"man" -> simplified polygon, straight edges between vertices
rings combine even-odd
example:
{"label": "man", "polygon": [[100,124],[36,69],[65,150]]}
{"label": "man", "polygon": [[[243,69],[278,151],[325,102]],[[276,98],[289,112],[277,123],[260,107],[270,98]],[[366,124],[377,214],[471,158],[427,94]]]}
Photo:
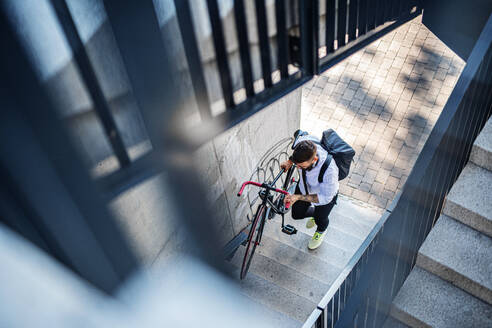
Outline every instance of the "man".
{"label": "man", "polygon": [[296,188],[295,194],[286,196],[285,201],[290,203],[292,208],[292,215],[293,219],[297,220],[305,218],[309,218],[306,224],[307,229],[317,226],[316,231],[313,236],[308,245],[309,250],[313,250],[317,248],[321,245],[329,223],[329,215],[337,200],[339,187],[338,178],[338,168],[334,159],[331,160],[329,165],[325,172],[321,184],[318,179],[320,170],[328,155],[326,150],[320,145],[314,141],[319,142],[314,137],[307,135],[299,138],[294,148],[293,154],[288,161],[282,163],[280,167],[286,171],[295,163],[301,171],[301,177],[299,183]]}

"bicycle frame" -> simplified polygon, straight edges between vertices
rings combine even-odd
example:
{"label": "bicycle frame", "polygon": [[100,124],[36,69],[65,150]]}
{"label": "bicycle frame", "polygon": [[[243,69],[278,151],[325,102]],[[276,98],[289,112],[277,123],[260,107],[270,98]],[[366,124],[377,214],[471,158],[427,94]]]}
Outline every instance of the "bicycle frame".
{"label": "bicycle frame", "polygon": [[[274,181],[269,184],[265,183],[260,183],[252,181],[247,181],[243,183],[241,188],[237,195],[238,197],[242,195],[244,188],[248,185],[253,185],[264,189],[260,191],[260,198],[262,198],[262,205],[267,205],[267,201],[271,207],[276,211],[274,212],[281,213],[279,208],[269,200],[270,192],[273,191],[285,195],[289,194],[287,191],[280,189],[274,187],[275,184],[284,172],[283,170],[275,177]],[[287,209],[291,206],[288,204],[284,207]],[[265,194],[261,196],[261,192],[265,192]]]}
{"label": "bicycle frame", "polygon": [[[265,206],[271,209],[276,214],[280,214],[282,217],[282,221],[281,225],[282,231],[288,234],[296,234],[296,229],[289,225],[284,225],[284,215],[289,210],[290,204],[286,203],[283,208],[279,208],[271,199],[271,191],[273,191],[284,195],[288,195],[290,193],[288,191],[280,189],[274,187],[275,184],[284,172],[282,169],[279,173],[271,183],[260,183],[252,181],[248,181],[243,183],[241,188],[237,195],[237,196],[241,196],[244,190],[247,185],[254,185],[263,189],[259,193],[260,199],[262,199],[262,203],[258,206]],[[294,165],[288,170],[286,179],[284,185],[284,189],[288,184],[288,182],[291,178],[293,173],[296,166]]]}
{"label": "bicycle frame", "polygon": [[[264,226],[267,220],[271,219],[270,215],[271,211],[282,216],[282,220],[281,224],[282,232],[291,235],[297,233],[297,229],[290,225],[284,225],[284,215],[288,210],[291,204],[287,203],[283,204],[283,197],[290,193],[286,190],[291,182],[294,182],[294,179],[290,180],[297,165],[292,165],[289,169],[282,189],[275,188],[275,185],[284,172],[282,169],[271,183],[262,183],[251,181],[247,181],[243,183],[237,197],[241,196],[244,190],[247,185],[253,185],[262,189],[259,192],[259,196],[262,200],[257,209],[253,219],[245,245],[246,246],[240,273],[240,279],[243,279],[247,273],[256,248],[260,243],[262,238]],[[304,134],[299,130],[295,132],[293,146],[300,135]],[[280,194],[279,198],[274,201],[272,191]],[[256,231],[257,233],[255,238]]]}

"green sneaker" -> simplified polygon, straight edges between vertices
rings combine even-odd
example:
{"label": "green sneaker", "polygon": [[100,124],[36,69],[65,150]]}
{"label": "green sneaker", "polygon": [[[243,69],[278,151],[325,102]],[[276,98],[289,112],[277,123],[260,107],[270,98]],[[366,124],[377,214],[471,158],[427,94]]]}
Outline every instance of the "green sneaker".
{"label": "green sneaker", "polygon": [[313,228],[315,225],[316,227],[316,225],[315,221],[313,217],[312,217],[308,218],[308,219],[306,223],[306,228],[309,229]]}
{"label": "green sneaker", "polygon": [[313,250],[317,248],[321,245],[324,238],[325,232],[321,233],[317,231],[316,231],[313,236],[308,245],[309,250]]}

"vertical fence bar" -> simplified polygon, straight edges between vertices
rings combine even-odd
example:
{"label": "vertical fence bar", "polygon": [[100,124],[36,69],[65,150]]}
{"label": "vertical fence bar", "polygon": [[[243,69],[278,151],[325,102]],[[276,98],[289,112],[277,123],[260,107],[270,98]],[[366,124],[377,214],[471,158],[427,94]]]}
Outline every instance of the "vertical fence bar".
{"label": "vertical fence bar", "polygon": [[121,167],[126,167],[131,163],[123,141],[109,107],[84,46],[71,15],[68,6],[64,0],[50,0],[65,35],[65,37],[71,48],[82,78],[92,100],[94,108],[102,123],[106,135],[109,141]]}
{"label": "vertical fence bar", "polygon": [[[234,8],[236,28],[237,35],[238,39],[243,79],[247,97],[253,97],[255,93],[253,83],[253,78],[251,62],[248,33],[246,19],[244,5],[244,0],[236,0],[234,3]],[[174,0],[179,2],[181,0]]]}
{"label": "vertical fence bar", "polygon": [[326,308],[326,327],[329,328],[333,328],[335,323],[334,318],[334,299],[332,299],[328,304]]}
{"label": "vertical fence bar", "polygon": [[174,0],[177,18],[180,30],[186,57],[197,104],[202,120],[210,119],[212,117],[209,98],[208,94],[203,70],[198,47],[198,43],[195,35],[193,22],[189,4],[189,0]]}
{"label": "vertical fence bar", "polygon": [[376,27],[381,25],[384,24],[385,5],[385,1],[387,0],[377,0],[376,3],[377,3],[376,10]]}
{"label": "vertical fence bar", "polygon": [[334,46],[335,34],[335,26],[336,4],[336,0],[326,0],[326,13],[325,17],[326,31],[325,29],[326,36],[325,41],[326,39],[326,53],[329,54],[335,50]]}
{"label": "vertical fence bar", "polygon": [[360,36],[366,34],[367,30],[367,14],[368,14],[367,10],[367,6],[368,0],[359,0],[359,4],[358,23],[358,35]]}
{"label": "vertical fence bar", "polygon": [[409,15],[409,0],[400,0],[400,7],[399,14],[399,18],[404,18]]}
{"label": "vertical fence bar", "polygon": [[391,20],[391,15],[392,13],[394,0],[384,0],[385,2],[384,20],[384,22],[387,22]]}
{"label": "vertical fence bar", "polygon": [[335,294],[333,298],[334,305],[333,312],[333,321],[336,322],[337,322],[340,316],[340,296],[341,288],[339,288]]}
{"label": "vertical fence bar", "polygon": [[396,0],[392,1],[392,19],[397,20],[400,14],[400,4],[402,0]]}
{"label": "vertical fence bar", "polygon": [[322,310],[319,317],[318,318],[315,323],[314,327],[317,328],[326,328],[325,324],[324,326],[325,320],[325,311]]}
{"label": "vertical fence bar", "polygon": [[207,4],[209,16],[212,28],[212,33],[214,44],[217,64],[219,71],[220,78],[224,101],[227,109],[233,108],[235,106],[233,96],[233,90],[229,65],[228,60],[227,52],[225,44],[222,24],[219,10],[217,0],[207,0]]}
{"label": "vertical fence bar", "polygon": [[288,41],[287,32],[286,19],[285,0],[276,0],[275,3],[276,23],[277,29],[277,35],[278,57],[278,61],[282,80],[288,78]]}
{"label": "vertical fence bar", "polygon": [[347,293],[348,281],[346,278],[342,285],[340,289],[341,293],[340,294],[340,310],[339,308],[340,313],[343,312],[343,311],[345,307],[347,298]]}
{"label": "vertical fence bar", "polygon": [[346,28],[347,22],[347,0],[339,0],[338,5],[338,16],[337,37],[338,49],[342,47],[346,44],[346,36],[347,32]]}
{"label": "vertical fence bar", "polygon": [[301,46],[301,60],[304,76],[311,76],[318,73],[318,45],[319,41],[318,34],[319,16],[318,14],[319,10],[318,1],[301,1],[299,4],[300,32]]}
{"label": "vertical fence bar", "polygon": [[263,79],[265,88],[269,88],[272,86],[271,69],[271,63],[269,42],[268,29],[267,19],[265,6],[265,2],[262,0],[255,0],[255,4],[257,25],[260,47],[261,59],[261,63]]}
{"label": "vertical fence bar", "polygon": [[349,42],[356,39],[357,24],[357,20],[358,4],[359,0],[348,0],[350,1],[348,25],[349,26],[348,31],[348,38]]}
{"label": "vertical fence bar", "polygon": [[376,15],[377,1],[379,0],[366,0],[368,1],[367,8],[368,6],[367,23],[367,31],[373,30],[376,26]]}

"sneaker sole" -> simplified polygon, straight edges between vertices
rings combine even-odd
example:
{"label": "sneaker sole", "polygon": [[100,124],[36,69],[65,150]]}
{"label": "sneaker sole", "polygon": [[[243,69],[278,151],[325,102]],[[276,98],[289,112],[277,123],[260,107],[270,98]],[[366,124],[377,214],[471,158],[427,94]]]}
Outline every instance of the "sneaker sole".
{"label": "sneaker sole", "polygon": [[309,244],[307,248],[310,250],[314,250],[318,248],[323,244],[321,242],[320,245],[317,246],[313,248],[311,248],[310,249]]}

